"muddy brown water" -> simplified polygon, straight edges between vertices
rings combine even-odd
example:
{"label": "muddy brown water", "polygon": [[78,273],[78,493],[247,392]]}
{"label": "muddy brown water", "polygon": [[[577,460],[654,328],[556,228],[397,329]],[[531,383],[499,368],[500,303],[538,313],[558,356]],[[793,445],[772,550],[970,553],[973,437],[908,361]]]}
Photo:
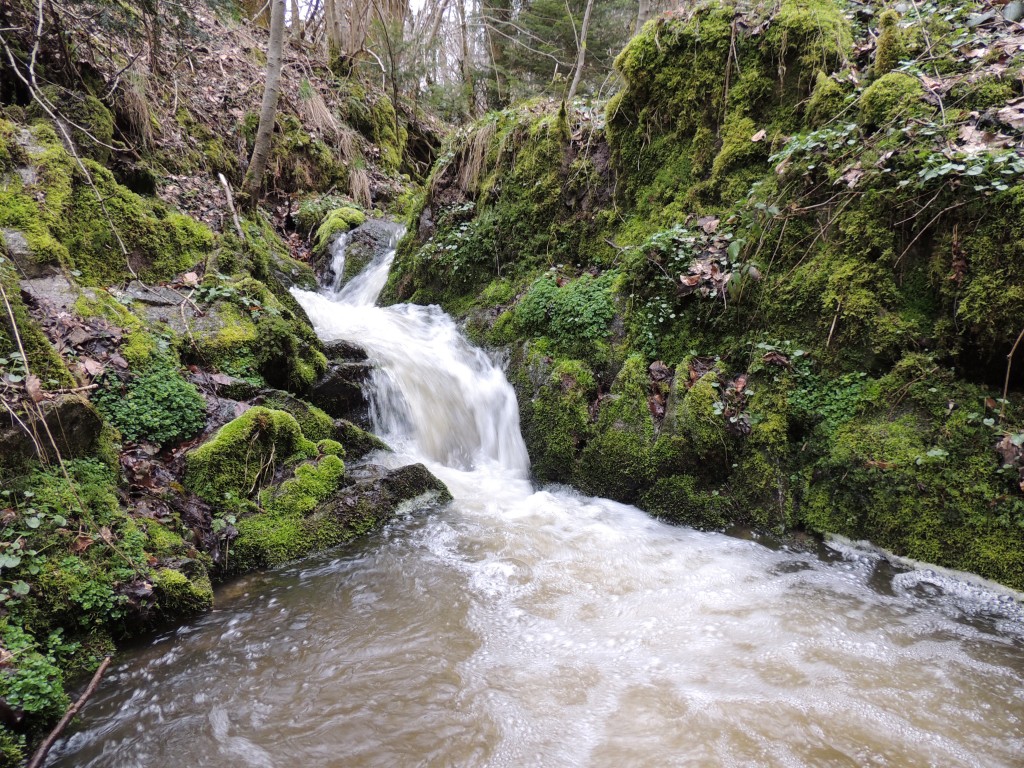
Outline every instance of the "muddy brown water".
{"label": "muddy brown water", "polygon": [[222,587],[213,613],[122,654],[76,725],[51,754],[54,767],[304,766],[1024,766],[1024,618],[1017,602],[983,585],[926,570],[899,570],[858,549],[803,551],[665,525],[630,507],[580,495],[566,488],[531,486],[512,391],[496,363],[464,341],[449,318],[435,308],[372,306],[390,263],[388,255],[370,264],[354,291],[297,294],[323,338],[349,338],[364,344],[381,367],[374,383],[373,410],[378,427],[399,450],[373,459],[394,466],[422,460],[448,484],[456,501],[445,506],[413,505],[390,526],[342,549]]}

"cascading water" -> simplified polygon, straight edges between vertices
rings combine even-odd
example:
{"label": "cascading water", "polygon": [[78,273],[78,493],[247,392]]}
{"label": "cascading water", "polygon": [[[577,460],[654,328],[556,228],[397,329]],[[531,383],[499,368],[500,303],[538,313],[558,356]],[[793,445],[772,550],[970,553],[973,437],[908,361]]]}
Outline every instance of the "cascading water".
{"label": "cascading water", "polygon": [[1024,620],[1015,601],[984,588],[926,571],[897,572],[877,558],[855,551],[822,550],[818,555],[664,525],[633,508],[558,488],[532,488],[513,393],[497,365],[460,335],[450,319],[435,307],[374,307],[393,255],[389,252],[344,286],[296,295],[325,339],[345,338],[362,344],[379,367],[372,394],[375,423],[398,450],[374,459],[394,466],[422,460],[447,483],[456,500],[445,508],[422,510],[359,543],[278,571],[254,575],[221,589],[217,611],[124,657],[87,709],[82,725],[55,752],[56,766],[244,765],[249,766],[638,766],[661,765],[760,766],[1013,766],[1024,753]]}

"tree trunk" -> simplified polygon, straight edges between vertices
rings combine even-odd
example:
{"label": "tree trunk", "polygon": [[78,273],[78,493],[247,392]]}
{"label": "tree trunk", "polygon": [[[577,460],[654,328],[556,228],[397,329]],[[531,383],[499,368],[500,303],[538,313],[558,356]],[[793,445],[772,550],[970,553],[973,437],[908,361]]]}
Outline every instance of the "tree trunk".
{"label": "tree trunk", "polygon": [[461,67],[464,91],[466,97],[468,114],[471,118],[476,116],[476,109],[475,88],[469,51],[467,24],[463,0],[458,0],[458,9],[460,25],[461,43]]}
{"label": "tree trunk", "polygon": [[302,20],[298,0],[291,0],[291,25],[290,30],[292,42],[300,42],[303,36]]}
{"label": "tree trunk", "polygon": [[639,33],[646,21],[650,19],[651,15],[651,0],[639,0],[638,5],[638,11],[634,28],[633,33],[634,36]]}
{"label": "tree trunk", "polygon": [[263,178],[269,157],[278,101],[280,92],[285,13],[285,0],[271,0],[271,20],[266,79],[257,131],[252,155],[242,185],[242,193],[248,206],[254,207],[258,199]]}
{"label": "tree trunk", "polygon": [[508,0],[482,0],[481,9],[483,16],[487,47],[490,58],[494,76],[494,90],[488,94],[488,106],[492,108],[502,108],[506,106],[509,100],[508,86],[505,68],[505,40],[498,33],[491,30],[501,28],[501,32],[508,33],[507,27],[511,17],[510,4]]}
{"label": "tree trunk", "polygon": [[584,66],[587,46],[587,36],[594,0],[588,0],[585,10],[584,17],[580,33],[575,71],[571,85],[566,99],[566,103],[570,108],[580,82]]}

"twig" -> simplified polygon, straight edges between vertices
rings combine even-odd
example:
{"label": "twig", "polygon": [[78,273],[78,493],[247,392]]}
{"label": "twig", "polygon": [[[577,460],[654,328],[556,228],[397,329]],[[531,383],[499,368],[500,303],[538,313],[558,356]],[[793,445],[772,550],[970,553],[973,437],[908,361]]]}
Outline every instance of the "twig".
{"label": "twig", "polygon": [[968,200],[950,206],[938,212],[917,234],[910,242],[900,255],[894,262],[893,267],[898,266],[904,257],[911,249],[920,237],[944,214],[973,201]]}
{"label": "twig", "polygon": [[1005,411],[1008,395],[1013,357],[1024,338],[1024,329],[1022,329],[1008,355],[1007,356],[1007,365],[1004,386],[1002,401],[999,415],[1001,421]]}
{"label": "twig", "polygon": [[840,299],[837,305],[837,309],[830,329],[826,344],[826,349],[829,348],[840,315],[842,304],[842,299]]}
{"label": "twig", "polygon": [[218,177],[225,191],[229,208],[240,240],[244,241],[245,237],[235,205],[232,192],[228,181],[223,173],[218,173]]}
{"label": "twig", "polygon": [[111,656],[106,656],[94,674],[90,682],[79,698],[70,706],[56,726],[39,746],[26,768],[40,768],[53,745],[64,729],[83,707],[96,690],[103,675],[109,666],[112,660]]}

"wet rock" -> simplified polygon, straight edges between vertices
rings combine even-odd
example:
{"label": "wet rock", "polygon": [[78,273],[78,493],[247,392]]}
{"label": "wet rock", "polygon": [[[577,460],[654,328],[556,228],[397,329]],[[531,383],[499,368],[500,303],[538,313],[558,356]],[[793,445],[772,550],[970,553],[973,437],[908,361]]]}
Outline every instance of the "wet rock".
{"label": "wet rock", "polygon": [[[399,226],[392,222],[382,219],[368,219],[363,224],[348,232],[338,235],[346,237],[344,274],[342,282],[348,281],[358,274],[373,260],[394,248],[396,235],[400,231]],[[333,248],[323,248],[316,257],[315,267],[318,275],[325,284],[333,284],[337,278],[333,270]]]}
{"label": "wet rock", "polygon": [[361,362],[367,360],[368,354],[364,348],[353,342],[341,339],[324,342],[324,347],[325,353],[329,360],[339,362],[343,361],[350,362]]}
{"label": "wet rock", "polygon": [[40,449],[50,462],[56,459],[47,429],[52,436],[58,450],[64,459],[86,457],[94,454],[97,450],[103,423],[99,415],[88,401],[80,395],[65,395],[39,403],[43,418],[24,416],[23,421],[28,431],[6,418],[0,427],[0,462],[11,465],[35,457]]}
{"label": "wet rock", "polygon": [[364,362],[331,363],[326,373],[314,386],[310,394],[310,401],[334,418],[343,418],[353,422],[362,427],[368,426],[368,404],[363,392],[363,387],[372,370],[372,366]]}
{"label": "wet rock", "polygon": [[354,461],[376,450],[391,452],[392,450],[385,442],[375,435],[362,429],[354,423],[344,419],[337,419],[334,424],[335,434],[334,438],[344,446],[346,461]]}
{"label": "wet rock", "polygon": [[422,464],[412,464],[390,471],[375,465],[369,465],[350,472],[350,478],[354,480],[353,484],[341,489],[326,501],[321,508],[321,512],[329,515],[343,524],[359,528],[383,523],[393,515],[402,503],[428,495],[438,502],[449,502],[452,497],[446,486]]}

